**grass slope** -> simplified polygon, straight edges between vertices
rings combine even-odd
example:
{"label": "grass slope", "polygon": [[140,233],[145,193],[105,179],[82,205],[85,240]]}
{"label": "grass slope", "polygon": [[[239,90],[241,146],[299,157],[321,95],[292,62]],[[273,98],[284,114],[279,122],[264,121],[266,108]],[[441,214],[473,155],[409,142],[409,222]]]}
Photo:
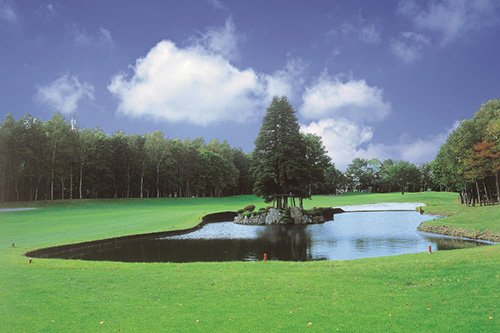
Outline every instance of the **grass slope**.
{"label": "grass slope", "polygon": [[[295,262],[240,262],[173,264],[169,263],[148,264],[41,259],[35,259],[30,265],[22,253],[40,247],[132,234],[193,227],[207,213],[239,209],[251,203],[259,207],[266,206],[256,197],[244,196],[224,199],[93,200],[37,203],[37,211],[0,212],[0,331],[152,331],[255,331],[272,330],[303,331],[311,329],[319,331],[343,330],[404,331],[414,330],[437,331],[498,331],[500,327],[499,307],[500,303],[500,245],[465,250],[445,251],[349,261]],[[428,212],[454,215],[442,221],[448,225],[497,231],[500,214],[499,206],[464,209],[457,204],[456,195],[445,193],[408,193],[403,196],[399,194],[367,195],[346,195],[338,197],[317,197],[305,202],[307,207],[399,201],[428,203]]]}

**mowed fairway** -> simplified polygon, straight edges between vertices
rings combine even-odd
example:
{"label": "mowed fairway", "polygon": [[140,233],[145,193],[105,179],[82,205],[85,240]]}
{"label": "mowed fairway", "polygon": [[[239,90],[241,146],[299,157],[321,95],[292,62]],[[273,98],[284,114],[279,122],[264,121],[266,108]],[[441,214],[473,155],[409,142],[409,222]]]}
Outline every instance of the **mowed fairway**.
{"label": "mowed fairway", "polygon": [[[266,206],[260,199],[250,196],[229,198],[112,200],[25,203],[38,209],[30,211],[0,212],[0,332],[69,331],[294,331],[361,331],[500,331],[500,245],[472,249],[434,252],[430,255],[425,252],[410,255],[349,261],[296,262],[240,262],[179,264],[163,263],[130,263],[35,259],[30,265],[23,253],[41,247],[134,234],[186,228],[198,223],[203,215],[215,212],[240,209],[248,204],[255,204],[257,208]],[[305,201],[306,207],[386,202],[424,202],[430,205],[425,211],[455,215],[435,222],[467,229],[500,233],[500,206],[467,208],[459,205],[455,193],[408,193],[407,194],[351,195],[336,197],[318,197]]]}

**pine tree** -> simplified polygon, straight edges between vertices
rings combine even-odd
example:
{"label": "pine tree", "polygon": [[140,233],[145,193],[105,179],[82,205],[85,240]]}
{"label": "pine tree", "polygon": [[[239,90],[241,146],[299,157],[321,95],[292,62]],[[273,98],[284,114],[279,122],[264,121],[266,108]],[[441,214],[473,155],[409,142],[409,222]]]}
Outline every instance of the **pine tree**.
{"label": "pine tree", "polygon": [[277,208],[285,208],[288,204],[286,195],[292,194],[296,197],[303,198],[308,196],[307,189],[307,180],[305,176],[307,167],[306,152],[306,146],[301,134],[295,111],[285,96],[279,98],[275,96],[263,120],[259,134],[255,142],[255,149],[253,153],[254,163],[252,169],[256,181],[254,185],[254,194],[263,197],[267,203],[277,199]]}

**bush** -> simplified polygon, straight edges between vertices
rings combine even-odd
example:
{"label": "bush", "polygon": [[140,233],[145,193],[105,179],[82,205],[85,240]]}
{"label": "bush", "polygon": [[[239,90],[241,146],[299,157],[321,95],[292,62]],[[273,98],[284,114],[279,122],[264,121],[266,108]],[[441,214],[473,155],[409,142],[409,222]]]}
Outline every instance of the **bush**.
{"label": "bush", "polygon": [[243,210],[244,212],[248,211],[251,212],[255,210],[255,205],[250,205],[246,206]]}
{"label": "bush", "polygon": [[290,213],[290,209],[288,208],[283,211],[282,210],[282,214],[279,220],[287,223],[293,223],[293,219],[291,217]]}
{"label": "bush", "polygon": [[246,211],[241,214],[242,217],[248,216],[249,217],[253,215],[254,215],[254,213],[250,211]]}

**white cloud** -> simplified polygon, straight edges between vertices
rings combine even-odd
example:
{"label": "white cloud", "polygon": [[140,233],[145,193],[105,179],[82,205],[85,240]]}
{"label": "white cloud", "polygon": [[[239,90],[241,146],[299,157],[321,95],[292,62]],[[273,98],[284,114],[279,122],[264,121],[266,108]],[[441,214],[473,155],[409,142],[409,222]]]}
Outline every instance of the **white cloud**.
{"label": "white cloud", "polygon": [[19,21],[19,17],[16,12],[12,4],[12,2],[8,1],[4,1],[0,0],[0,19],[12,24],[16,23]]}
{"label": "white cloud", "polygon": [[54,109],[64,114],[70,114],[76,111],[79,102],[83,99],[94,100],[94,89],[92,85],[86,82],[80,82],[76,76],[72,76],[65,74],[53,82],[46,86],[38,87],[38,91],[35,97],[37,101]]}
{"label": "white cloud", "polygon": [[224,4],[219,0],[208,0],[208,3],[215,9],[220,10],[224,10],[225,8]]}
{"label": "white cloud", "polygon": [[302,125],[301,130],[306,133],[313,133],[321,136],[329,155],[332,159],[338,169],[345,171],[348,165],[353,159],[357,157],[369,159],[373,158],[377,158],[382,161],[391,158],[394,160],[405,160],[417,164],[432,161],[436,156],[439,149],[445,142],[449,134],[460,124],[456,121],[450,128],[439,134],[413,140],[410,140],[404,136],[400,138],[399,142],[392,144],[376,144],[371,142],[375,131],[373,127],[359,124],[344,118],[328,118],[317,122],[313,122],[308,125]]}
{"label": "white cloud", "polygon": [[301,130],[305,133],[312,133],[321,136],[323,142],[329,154],[338,169],[345,170],[348,164],[356,157],[363,157],[368,153],[362,146],[368,144],[371,140],[373,136],[373,128],[370,126],[364,126],[347,119],[340,117],[328,118],[313,122],[308,125],[302,125]]}
{"label": "white cloud", "polygon": [[290,58],[284,68],[270,75],[256,72],[252,68],[240,69],[229,62],[239,53],[236,46],[239,38],[230,17],[222,28],[209,28],[201,38],[191,39],[192,44],[182,48],[168,40],[161,41],[148,52],[144,57],[137,60],[130,77],[122,73],[114,76],[108,86],[108,90],[119,99],[118,112],[124,115],[136,117],[144,116],[171,122],[184,122],[197,125],[208,125],[216,122],[229,121],[243,122],[265,112],[266,104],[270,102],[273,95],[294,95],[301,80],[301,75],[305,66],[300,59]]}
{"label": "white cloud", "polygon": [[[374,24],[364,25],[359,23],[358,26],[354,26],[352,23],[346,22],[341,27],[342,34],[345,39],[354,40],[359,40],[366,43],[371,44],[378,44],[381,40],[380,34]],[[332,36],[335,32],[334,30],[330,30],[327,35]]]}
{"label": "white cloud", "polygon": [[134,74],[129,80],[122,74],[116,75],[108,87],[109,91],[119,98],[119,112],[126,115],[137,116],[147,116],[172,122],[186,122],[199,125],[204,125],[223,120],[238,121],[242,122],[264,109],[263,101],[267,95],[263,80],[252,69],[240,70],[231,65],[226,59],[197,46],[180,49],[172,41],[163,40],[151,49],[145,57],[137,60],[133,68]]}
{"label": "white cloud", "polygon": [[75,25],[72,30],[74,44],[79,47],[87,47],[91,45],[92,41],[92,37],[87,33],[85,29],[81,30]]}
{"label": "white cloud", "polygon": [[111,34],[111,32],[107,29],[101,27],[99,30],[99,36],[98,38],[101,43],[107,45],[111,45],[113,44],[113,40]]}
{"label": "white cloud", "polygon": [[409,64],[421,59],[422,59],[424,50],[431,46],[430,41],[424,36],[420,34],[412,32],[404,32],[400,34],[398,39],[392,41],[390,48],[392,53],[405,63]]}
{"label": "white cloud", "polygon": [[449,135],[458,127],[460,123],[459,121],[455,121],[450,128],[447,129],[442,133],[435,135],[431,135],[422,139],[420,138],[412,141],[405,137],[401,137],[400,142],[394,145],[392,149],[400,159],[412,162],[416,164],[433,160],[436,156],[439,149],[446,141]]}
{"label": "white cloud", "polygon": [[71,34],[73,39],[73,43],[78,47],[87,47],[100,46],[113,47],[113,41],[110,30],[101,27],[95,35],[87,33],[86,29],[79,29],[76,25],[72,25]]}
{"label": "white cloud", "polygon": [[290,99],[294,99],[295,96],[304,84],[304,73],[307,66],[302,59],[298,58],[289,57],[284,68],[274,72],[272,75],[263,75],[267,86],[267,100],[271,100],[273,96],[286,96]]}
{"label": "white cloud", "polygon": [[224,27],[209,27],[206,32],[197,38],[193,38],[193,43],[204,50],[216,55],[220,55],[229,60],[233,60],[239,58],[239,53],[237,43],[240,38],[236,32],[236,28],[230,16],[226,21]]}
{"label": "white cloud", "polygon": [[374,25],[368,25],[360,28],[359,32],[359,36],[361,40],[367,43],[372,44],[376,44],[380,43],[381,39],[379,31],[378,31]]}
{"label": "white cloud", "polygon": [[49,4],[41,4],[35,12],[38,16],[44,17],[49,21],[58,16],[57,5]]}
{"label": "white cloud", "polygon": [[300,109],[301,115],[308,119],[320,119],[330,117],[342,117],[349,120],[370,122],[379,121],[385,118],[391,112],[391,104],[383,99],[383,90],[375,86],[369,86],[365,80],[357,80],[351,79],[345,82],[341,80],[339,76],[332,78],[324,74],[311,86],[306,88],[303,97],[303,104]]}
{"label": "white cloud", "polygon": [[441,37],[441,42],[443,45],[453,41],[469,31],[478,31],[492,24],[498,24],[497,11],[500,5],[497,0],[445,0],[426,2],[427,6],[426,9],[414,0],[404,0],[399,3],[398,12],[410,18],[417,28],[437,32]]}
{"label": "white cloud", "polygon": [[47,13],[47,15],[52,16],[56,16],[58,15],[55,7],[53,4],[47,4],[43,6],[46,9]]}

